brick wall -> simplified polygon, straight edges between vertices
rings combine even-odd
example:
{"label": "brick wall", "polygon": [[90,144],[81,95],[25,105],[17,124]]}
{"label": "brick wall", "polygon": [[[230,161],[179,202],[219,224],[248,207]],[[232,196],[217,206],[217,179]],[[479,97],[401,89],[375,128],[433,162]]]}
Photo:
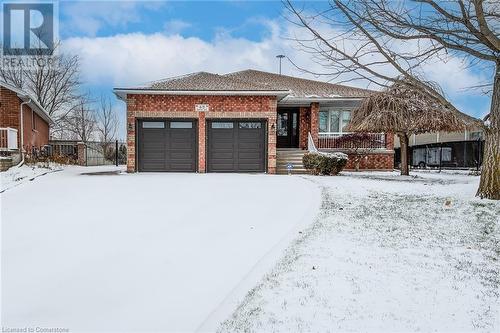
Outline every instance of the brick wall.
{"label": "brick wall", "polygon": [[[360,170],[393,170],[394,166],[394,153],[390,151],[383,151],[385,152],[375,153],[369,154],[362,158],[360,162]],[[345,169],[350,170],[355,170],[355,165],[353,161],[353,156],[348,153],[349,159]]]}
{"label": "brick wall", "polygon": [[[214,96],[172,95],[133,94],[127,96],[127,143],[128,147],[127,168],[129,172],[136,172],[136,119],[145,118],[189,118],[198,119],[198,135],[199,139],[198,160],[198,172],[206,172],[206,158],[205,154],[206,148],[206,119],[224,118],[247,119],[245,118],[263,119],[268,121],[268,173],[275,173],[276,169],[276,128],[275,130],[277,101],[275,96]],[[209,104],[209,112],[195,112],[195,104]]]}
{"label": "brick wall", "polygon": [[[49,124],[37,114],[32,112],[31,108],[24,104],[23,109],[24,137],[23,135],[24,144],[24,148],[28,153],[34,147],[38,148],[44,145],[48,144],[49,136]],[[16,129],[20,132],[20,118],[19,114],[20,110],[20,106],[22,102],[15,92],[13,92],[3,87],[0,87],[0,127],[11,127]],[[20,135],[18,135],[18,145],[20,148],[21,144]]]}
{"label": "brick wall", "polygon": [[319,103],[311,103],[310,110],[310,130],[312,138],[316,146],[318,146],[318,142],[319,124]]}
{"label": "brick wall", "polygon": [[308,133],[309,133],[311,129],[310,118],[310,108],[306,107],[300,107],[299,112],[299,148],[303,149],[307,149],[308,145]]}

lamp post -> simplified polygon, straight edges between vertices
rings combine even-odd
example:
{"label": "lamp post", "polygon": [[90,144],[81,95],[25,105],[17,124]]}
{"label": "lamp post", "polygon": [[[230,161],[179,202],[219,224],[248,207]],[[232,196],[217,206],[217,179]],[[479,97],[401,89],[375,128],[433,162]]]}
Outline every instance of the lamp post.
{"label": "lamp post", "polygon": [[279,59],[279,73],[281,76],[282,72],[282,68],[281,70],[282,59],[285,58],[285,55],[282,54],[278,55],[275,57]]}

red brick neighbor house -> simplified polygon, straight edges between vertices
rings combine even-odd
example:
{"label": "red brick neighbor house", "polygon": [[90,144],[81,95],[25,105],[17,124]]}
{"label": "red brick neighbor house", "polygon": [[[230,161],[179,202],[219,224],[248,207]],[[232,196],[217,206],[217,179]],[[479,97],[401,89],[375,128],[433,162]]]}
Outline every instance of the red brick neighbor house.
{"label": "red brick neighbor house", "polygon": [[[266,172],[271,174],[285,172],[291,164],[294,172],[303,172],[301,158],[308,148],[309,136],[319,150],[353,153],[352,147],[344,145],[346,134],[343,129],[349,121],[351,112],[372,91],[363,89],[253,70],[246,70],[222,75],[202,72],[161,80],[144,87],[114,88],[115,94],[127,104],[127,137],[128,151],[127,168],[128,172],[145,171],[207,172]],[[366,169],[392,170],[394,157],[393,135],[381,133],[368,134],[371,143],[365,147],[360,167]],[[346,168],[354,168],[351,161]]]}
{"label": "red brick neighbor house", "polygon": [[51,118],[38,102],[27,93],[18,88],[12,86],[8,84],[0,82],[0,151],[2,156],[12,156],[14,164],[21,158],[20,149],[22,147],[25,153],[30,153],[48,144],[49,138],[49,128],[52,122]]}

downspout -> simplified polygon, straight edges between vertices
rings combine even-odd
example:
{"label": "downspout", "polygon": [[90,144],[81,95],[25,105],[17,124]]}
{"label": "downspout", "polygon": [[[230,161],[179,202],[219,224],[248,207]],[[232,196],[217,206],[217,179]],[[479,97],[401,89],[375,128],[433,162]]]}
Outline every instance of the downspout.
{"label": "downspout", "polygon": [[29,98],[28,101],[22,102],[20,106],[20,144],[21,160],[17,166],[18,167],[22,166],[23,165],[25,160],[24,151],[24,126],[23,107],[25,105],[31,103],[31,98]]}

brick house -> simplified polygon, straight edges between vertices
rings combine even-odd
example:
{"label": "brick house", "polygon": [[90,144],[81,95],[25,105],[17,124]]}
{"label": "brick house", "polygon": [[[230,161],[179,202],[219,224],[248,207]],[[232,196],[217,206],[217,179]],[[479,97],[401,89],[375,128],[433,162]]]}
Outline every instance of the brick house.
{"label": "brick house", "polygon": [[[309,134],[317,148],[326,151],[341,151],[352,153],[345,145],[343,128],[349,121],[351,112],[371,91],[357,88],[253,70],[247,70],[223,75],[200,72],[154,82],[148,86],[128,88],[114,88],[115,94],[127,104],[127,137],[128,151],[127,168],[128,172],[143,171],[211,172],[266,172],[271,174],[286,172],[286,166],[292,163],[295,172],[302,172],[301,158],[308,147]],[[365,154],[360,168],[386,170],[393,170],[393,135],[374,132],[372,143],[365,147]]]}
{"label": "brick house", "polygon": [[[20,89],[0,81],[0,151],[3,156],[12,156],[15,162],[20,158],[19,149],[21,146],[27,154],[31,153],[34,150],[38,149],[48,144],[49,138],[49,128],[52,122],[51,118],[38,102],[27,93]],[[20,126],[22,118],[23,126]]]}

